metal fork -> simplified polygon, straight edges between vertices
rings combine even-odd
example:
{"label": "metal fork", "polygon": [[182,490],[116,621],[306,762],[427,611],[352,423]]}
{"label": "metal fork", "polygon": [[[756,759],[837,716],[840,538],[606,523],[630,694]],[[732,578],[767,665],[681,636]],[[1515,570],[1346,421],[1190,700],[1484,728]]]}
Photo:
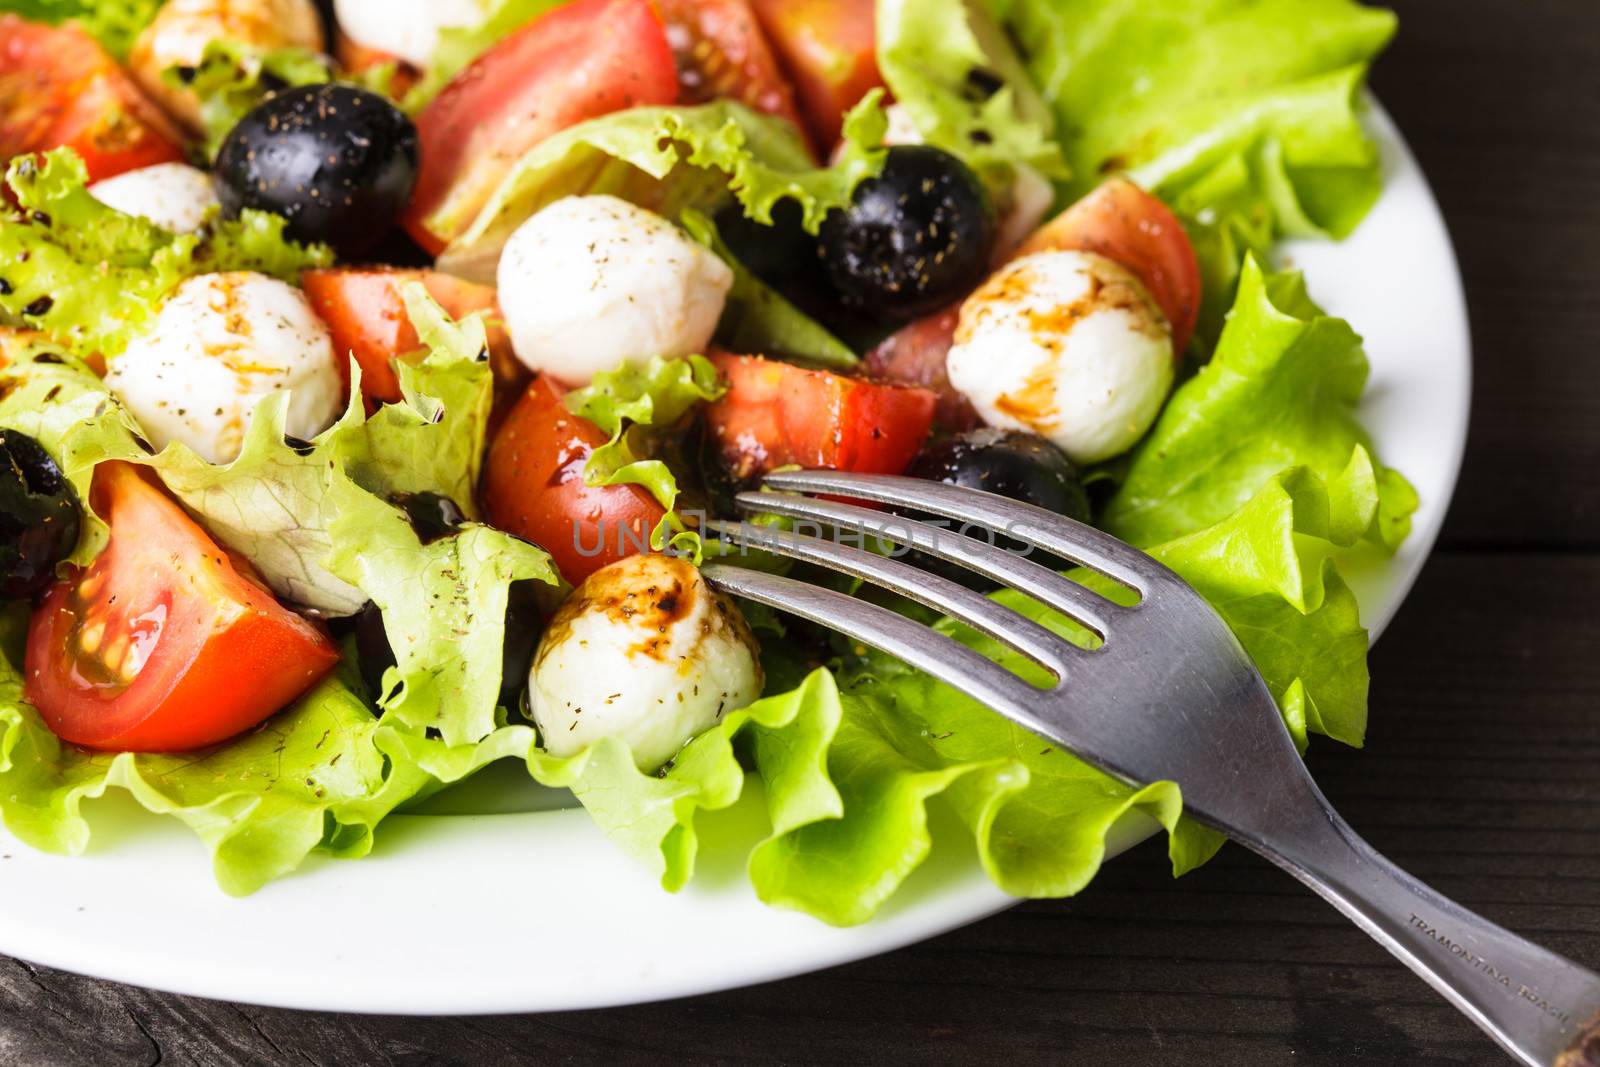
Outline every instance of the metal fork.
{"label": "metal fork", "polygon": [[[1087,650],[956,582],[832,538],[747,523],[707,523],[723,540],[843,572],[928,605],[1016,649],[1054,674],[1054,684],[1040,689],[979,653],[885,607],[793,579],[724,563],[705,566],[706,579],[728,592],[811,620],[891,654],[983,702],[1004,716],[1132,786],[1176,780],[1188,813],[1269,859],[1310,887],[1401,960],[1517,1059],[1538,1067],[1600,1066],[1600,976],[1463,908],[1404,872],[1365,843],[1333,809],[1308,773],[1262,678],[1227,625],[1205,600],[1168,567],[1102,531],[993,494],[906,478],[826,472],[792,472],[767,476],[769,492],[740,494],[739,508],[865,534],[934,555],[1021,591],[1097,633],[1103,644]],[[995,532],[1099,573],[1139,594],[1137,606],[1124,607],[1018,553],[890,513],[837,500],[866,500]]]}

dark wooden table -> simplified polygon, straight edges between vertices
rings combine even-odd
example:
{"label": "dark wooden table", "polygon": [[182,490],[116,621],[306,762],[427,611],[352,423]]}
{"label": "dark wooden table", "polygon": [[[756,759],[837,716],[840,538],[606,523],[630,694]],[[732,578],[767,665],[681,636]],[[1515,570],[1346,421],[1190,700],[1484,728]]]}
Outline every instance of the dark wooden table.
{"label": "dark wooden table", "polygon": [[[1595,0],[1400,0],[1403,34],[1376,74],[1376,87],[1419,153],[1444,205],[1465,271],[1477,352],[1474,424],[1464,478],[1438,553],[1373,659],[1372,729],[1364,752],[1316,747],[1313,769],[1336,804],[1382,851],[1463,903],[1590,964],[1600,964],[1600,610],[1600,232],[1600,9]],[[613,1011],[482,1019],[361,1018],[269,1010],[156,994],[0,959],[0,1063],[488,1063],[582,1061],[973,1062],[1302,1064],[1502,1062],[1492,1045],[1360,933],[1274,868],[1233,847],[1203,870],[1174,883],[1158,841],[1113,862],[1077,900],[1031,904],[900,953],[786,982],[680,1002]]]}

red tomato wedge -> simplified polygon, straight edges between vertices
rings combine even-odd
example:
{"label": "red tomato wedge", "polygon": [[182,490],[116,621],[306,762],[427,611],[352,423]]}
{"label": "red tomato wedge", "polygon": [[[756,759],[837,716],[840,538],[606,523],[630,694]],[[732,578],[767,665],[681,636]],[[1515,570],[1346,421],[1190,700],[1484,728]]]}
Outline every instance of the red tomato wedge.
{"label": "red tomato wedge", "polygon": [[606,565],[645,550],[651,532],[665,512],[647,490],[631,485],[589,487],[583,483],[583,470],[591,452],[609,439],[595,424],[569,413],[562,400],[565,391],[543,374],[533,380],[507,416],[491,444],[486,461],[483,488],[487,512],[493,525],[536,543],[548,551],[567,580],[575,584]]}
{"label": "red tomato wedge", "polygon": [[182,751],[221,742],[263,721],[302,694],[337,664],[340,650],[318,627],[283,607],[250,574],[240,569],[183,510],[132,466],[110,462],[97,470],[92,496],[96,510],[110,524],[110,543],[87,569],[52,586],[33,615],[27,644],[25,694],[58,738],[87,748],[123,751]]}
{"label": "red tomato wedge", "polygon": [[869,91],[884,84],[876,62],[874,0],[752,0],[752,6],[793,82],[803,110],[818,144],[826,150],[836,143],[841,132],[843,115]]}
{"label": "red tomato wedge", "polygon": [[743,481],[785,465],[866,473],[901,474],[930,435],[937,399],[932,391],[916,387],[878,384],[753,356],[713,353],[710,357],[729,384],[728,393],[707,408],[708,426],[721,456],[736,480]]}
{"label": "red tomato wedge", "polygon": [[501,322],[495,289],[434,271],[364,267],[311,270],[302,273],[301,284],[311,305],[330,330],[342,367],[346,353],[353,354],[361,369],[363,395],[378,403],[398,402],[402,395],[394,363],[420,357],[423,351],[419,337],[408,316],[401,290],[406,282],[420,282],[448,314],[457,319],[478,311],[485,313],[490,352],[498,370],[515,363],[509,340]]}
{"label": "red tomato wedge", "polygon": [[793,90],[783,73],[748,0],[654,0],[677,62],[681,103],[702,103],[721,98],[731,98],[761,112],[780,116],[802,125]]}
{"label": "red tomato wedge", "polygon": [[954,305],[907,324],[882,342],[865,357],[866,372],[875,379],[922,387],[933,391],[938,397],[935,418],[940,431],[956,433],[981,426],[981,419],[965,396],[949,383],[946,367],[948,351],[953,346],[960,305]]}
{"label": "red tomato wedge", "polygon": [[12,14],[0,16],[0,163],[14,156],[69,147],[84,159],[91,181],[151,165],[182,160],[181,136],[96,41],[74,26],[53,27],[24,20]]}
{"label": "red tomato wedge", "polygon": [[1015,254],[1019,256],[1050,249],[1074,249],[1098,253],[1116,261],[1139,276],[1165,314],[1173,332],[1174,351],[1181,358],[1193,334],[1200,311],[1202,284],[1196,254],[1181,223],[1163,202],[1123,178],[1111,178],[1042,227]]}
{"label": "red tomato wedge", "polygon": [[678,96],[677,67],[662,24],[648,0],[579,0],[543,15],[487,51],[451,82],[417,119],[421,155],[420,172],[404,224],[416,242],[435,255],[467,228],[521,155],[545,138],[579,122],[635,106],[672,104]]}

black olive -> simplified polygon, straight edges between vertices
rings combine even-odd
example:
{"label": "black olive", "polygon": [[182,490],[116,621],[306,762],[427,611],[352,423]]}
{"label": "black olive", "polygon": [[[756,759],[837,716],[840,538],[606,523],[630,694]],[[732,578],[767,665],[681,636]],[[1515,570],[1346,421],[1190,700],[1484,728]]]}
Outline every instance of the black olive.
{"label": "black olive", "polygon": [[1076,469],[1063,453],[1041,436],[1027,432],[987,427],[932,443],[914,458],[906,473],[911,476],[990,492],[1041,507],[1084,523],[1090,519],[1089,499]]}
{"label": "black olive", "polygon": [[408,202],[418,172],[419,144],[416,128],[407,116],[381,95],[348,85],[322,84],[292,88],[271,94],[234,127],[221,146],[215,162],[214,183],[226,215],[234,218],[245,207],[281,214],[288,222],[286,233],[298,241],[324,241],[346,256],[358,255],[381,238]]}
{"label": "black olive", "polygon": [[819,253],[842,303],[886,320],[904,321],[939,308],[959,298],[982,281],[989,267],[997,229],[993,212],[981,182],[967,166],[950,154],[928,146],[897,146],[889,149],[883,173],[858,185],[851,208],[831,212],[822,227]]}
{"label": "black olive", "polygon": [[453,499],[429,491],[415,494],[398,494],[390,498],[392,503],[405,513],[416,535],[423,544],[428,544],[453,534],[467,520]]}
{"label": "black olive", "polygon": [[717,212],[714,219],[719,234],[739,261],[760,279],[799,305],[835,301],[827,271],[818,256],[818,239],[803,228],[800,204],[784,198],[773,207],[771,225],[749,218],[740,202],[732,201]]}
{"label": "black olive", "polygon": [[375,604],[369,602],[359,615],[355,626],[356,648],[361,675],[371,699],[375,701],[383,694],[383,677],[387,669],[396,665],[396,659],[384,628],[381,612]]}
{"label": "black olive", "polygon": [[541,595],[542,583],[532,580],[513,582],[509,587],[502,661],[501,688],[499,699],[501,706],[515,711],[520,705],[521,695],[527,684],[530,667],[542,633],[544,620],[544,601]]}
{"label": "black olive", "polygon": [[73,491],[56,462],[35,439],[13,431],[0,429],[0,597],[25,599],[43,590],[53,579],[56,565],[70,555],[78,540],[81,514]]}
{"label": "black olive", "polygon": [[[1075,467],[1055,446],[1034,433],[987,427],[932,443],[915,457],[905,473],[910,476],[989,492],[1037,506],[1072,519],[1087,523],[1092,515],[1089,498]],[[1070,564],[1005,536],[1003,531],[968,531],[968,535],[1014,552],[1025,553],[1033,561],[1060,571],[1069,568]],[[960,567],[931,559],[921,564],[933,571],[978,589],[994,585]]]}
{"label": "black olive", "polygon": [[888,331],[877,319],[842,303],[819,253],[819,238],[804,231],[800,206],[793,200],[783,199],[773,207],[771,225],[749,218],[736,200],[725,206],[714,216],[719,233],[740,264],[806,314],[856,350],[864,351],[876,346]]}
{"label": "black olive", "polygon": [[[514,711],[520,706],[521,696],[543,627],[544,605],[539,589],[542,583],[530,580],[513,582],[509,585],[502,658],[501,688],[498,697],[500,705]],[[381,613],[376,605],[369,603],[360,614],[355,625],[356,645],[361,676],[373,700],[381,696],[384,676],[387,669],[396,665],[396,660],[385,630]]]}

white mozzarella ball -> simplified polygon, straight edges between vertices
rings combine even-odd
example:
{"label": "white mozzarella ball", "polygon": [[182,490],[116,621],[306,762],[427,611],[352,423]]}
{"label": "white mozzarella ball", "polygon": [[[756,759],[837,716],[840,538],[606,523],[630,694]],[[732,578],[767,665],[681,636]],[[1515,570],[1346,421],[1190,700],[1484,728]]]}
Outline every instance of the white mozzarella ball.
{"label": "white mozzarella ball", "polygon": [[166,303],[151,328],[109,362],[106,384],[134,416],[157,449],[178,440],[212,463],[227,463],[236,458],[256,406],[265,397],[279,391],[292,391],[285,430],[291,435],[310,440],[337,419],[344,406],[344,389],[330,334],[299,290],[264,274],[239,272],[198,276],[184,281]]}
{"label": "white mozzarella ball", "polygon": [[729,598],[710,587],[691,563],[669,555],[634,555],[601,569],[584,581],[555,614],[540,642],[529,675],[529,706],[546,750],[559,757],[571,756],[606,736],[626,741],[640,770],[652,771],[674,756],[689,740],[760,696],[763,682],[757,645],[744,619]]}
{"label": "white mozzarella ball", "polygon": [[1129,449],[1153,423],[1173,383],[1175,364],[1170,327],[1140,280],[1122,265],[1097,254],[1078,251],[1046,251],[1022,257],[998,271],[962,305],[953,346],[947,356],[947,375],[989,424],[1036,432],[1050,440],[1073,461],[1087,465]]}
{"label": "white mozzarella ball", "polygon": [[467,28],[479,26],[486,17],[485,4],[480,0],[335,0],[334,7],[338,26],[350,40],[358,45],[396,56],[417,67],[427,67],[438,44],[440,31],[447,28]]}
{"label": "white mozzarella ball", "polygon": [[122,213],[146,218],[169,232],[180,234],[198,230],[207,210],[219,204],[210,174],[183,163],[165,163],[132,170],[95,183],[88,190],[96,200]]}
{"label": "white mozzarella ball", "polygon": [[571,196],[545,207],[516,229],[505,248],[498,267],[499,300],[513,349],[529,370],[546,373],[570,387],[587,385],[596,373],[613,370],[626,363],[641,364],[656,356],[677,357],[704,352],[718,323],[733,279],[731,270],[721,259],[662,217],[613,196]]}

